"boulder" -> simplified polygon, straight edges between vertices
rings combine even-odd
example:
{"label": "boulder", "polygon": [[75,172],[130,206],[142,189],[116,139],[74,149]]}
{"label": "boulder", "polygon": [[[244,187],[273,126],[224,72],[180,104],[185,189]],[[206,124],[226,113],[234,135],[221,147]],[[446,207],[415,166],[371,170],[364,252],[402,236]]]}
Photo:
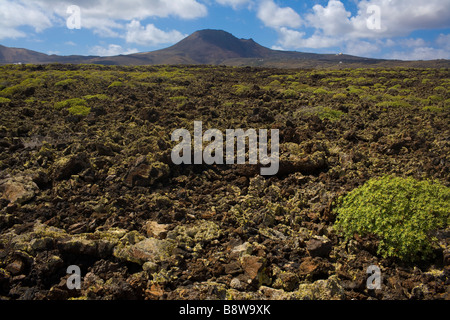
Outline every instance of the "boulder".
{"label": "boulder", "polygon": [[245,274],[248,278],[248,282],[259,286],[264,284],[269,285],[271,284],[271,280],[267,269],[265,264],[265,260],[261,257],[250,255],[243,255],[241,259],[241,264],[243,271],[244,269]]}
{"label": "boulder", "polygon": [[29,201],[34,198],[37,193],[38,193],[39,189],[35,182],[33,182],[31,178],[19,176],[19,177],[8,178],[0,181],[0,193],[2,194],[2,198],[7,200],[11,203],[23,204]]}
{"label": "boulder", "polygon": [[75,175],[90,167],[90,162],[85,153],[80,153],[66,157],[59,158],[52,166],[52,173],[51,175],[53,179],[58,180],[65,180],[69,179],[73,175]]}
{"label": "boulder", "polygon": [[148,187],[161,180],[169,176],[170,171],[168,165],[161,162],[157,162],[149,163],[145,156],[139,156],[136,160],[132,167],[129,170],[124,179],[125,184],[130,187],[138,186],[143,187]]}
{"label": "boulder", "polygon": [[280,146],[279,173],[281,175],[285,175],[294,173],[299,172],[303,174],[314,174],[322,171],[328,168],[328,162],[326,152],[322,150],[317,150],[309,152],[304,151],[301,146],[294,143],[285,143]]}
{"label": "boulder", "polygon": [[144,227],[145,232],[148,238],[149,237],[153,237],[159,239],[164,239],[167,234],[168,229],[169,225],[165,224],[160,224],[155,221],[147,221]]}
{"label": "boulder", "polygon": [[331,241],[327,238],[322,236],[314,236],[313,238],[306,242],[306,247],[311,256],[316,257],[327,257],[331,251],[333,246],[332,245]]}
{"label": "boulder", "polygon": [[215,222],[211,221],[204,220],[200,220],[195,223],[187,226],[183,225],[179,225],[172,230],[168,232],[167,237],[169,239],[176,240],[177,243],[182,243],[188,246],[193,246],[198,243],[203,242],[209,242],[215,239],[219,238],[222,233],[221,229]]}
{"label": "boulder", "polygon": [[114,250],[114,256],[122,260],[136,263],[141,265],[147,262],[158,262],[166,260],[170,257],[176,245],[173,241],[161,240],[153,238],[147,238],[141,241],[140,241],[135,244],[123,247],[117,246]]}

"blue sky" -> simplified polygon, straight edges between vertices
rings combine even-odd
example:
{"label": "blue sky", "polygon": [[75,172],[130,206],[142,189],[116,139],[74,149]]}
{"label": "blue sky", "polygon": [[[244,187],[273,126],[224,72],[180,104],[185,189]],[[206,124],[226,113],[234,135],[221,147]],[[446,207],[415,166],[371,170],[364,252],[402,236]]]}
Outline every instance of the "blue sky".
{"label": "blue sky", "polygon": [[150,51],[167,47],[199,29],[223,29],[240,38],[252,38],[260,44],[273,49],[325,53],[344,53],[367,57],[411,60],[450,59],[450,0],[321,0],[317,1],[249,0],[127,0],[74,0],[70,1],[50,0],[0,0],[0,44],[7,46],[26,48],[50,54],[111,55]]}

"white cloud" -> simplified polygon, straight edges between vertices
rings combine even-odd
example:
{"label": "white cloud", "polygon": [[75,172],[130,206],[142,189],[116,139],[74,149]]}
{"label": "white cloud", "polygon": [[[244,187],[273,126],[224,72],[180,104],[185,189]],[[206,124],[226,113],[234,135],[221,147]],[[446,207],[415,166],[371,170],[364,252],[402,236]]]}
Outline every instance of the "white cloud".
{"label": "white cloud", "polygon": [[275,45],[270,48],[273,50],[284,51],[286,50],[282,47],[277,45]]}
{"label": "white cloud", "polygon": [[[279,37],[276,46],[287,49],[324,48],[330,48],[337,47],[349,54],[367,56],[374,56],[385,48],[394,48],[400,46],[408,49],[392,53],[388,58],[399,58],[408,60],[419,59],[425,60],[450,57],[450,35],[441,34],[435,41],[435,45],[431,44],[420,38],[400,38],[407,36],[416,30],[442,28],[450,28],[450,0],[365,0],[357,1],[357,12],[353,15],[340,0],[329,0],[326,5],[315,5],[309,13],[303,16],[303,27],[312,28],[313,32],[309,35],[293,26],[278,24],[267,25],[274,28],[278,33]],[[267,19],[271,16],[268,10]]]}
{"label": "white cloud", "polygon": [[450,59],[450,34],[440,34],[434,42],[435,43],[428,42],[420,38],[416,39],[402,39],[397,42],[403,47],[408,48],[408,50],[397,50],[392,53],[387,55],[387,58],[403,60],[423,60],[446,59]]}
{"label": "white cloud", "polygon": [[127,54],[137,53],[139,51],[136,49],[124,49],[122,46],[114,44],[110,44],[106,47],[98,46],[94,46],[94,47],[90,49],[90,53],[97,56],[116,56],[122,54],[126,55]]}
{"label": "white cloud", "polygon": [[351,21],[349,20],[351,13],[346,10],[343,4],[340,1],[330,0],[326,8],[320,5],[315,5],[313,8],[313,13],[306,16],[306,20],[309,26],[318,29],[323,30],[324,34],[329,35],[341,35],[352,31],[353,27]]}
{"label": "white cloud", "polygon": [[34,5],[25,5],[21,3],[4,0],[0,0],[0,39],[11,38],[26,37],[25,33],[19,30],[19,27],[24,26],[29,26],[35,29],[36,32],[40,32],[52,26],[51,16],[47,15],[38,7]]}
{"label": "white cloud", "polygon": [[447,50],[437,48],[429,47],[418,47],[408,51],[397,51],[390,54],[386,57],[390,59],[409,60],[425,60],[446,59],[450,59],[450,52]]}
{"label": "white cloud", "polygon": [[450,34],[440,34],[437,39],[436,42],[437,45],[443,49],[450,51]]}
{"label": "white cloud", "polygon": [[246,5],[250,6],[251,4],[252,6],[253,2],[252,0],[216,0],[216,2],[222,5],[229,6],[236,10],[237,9],[245,6]]}
{"label": "white cloud", "polygon": [[370,57],[374,57],[376,53],[380,52],[381,46],[382,45],[380,41],[372,42],[370,42],[362,40],[355,40],[353,41],[349,41],[345,43],[345,48],[344,50],[346,54],[357,56]]}
{"label": "white cloud", "polygon": [[187,36],[176,30],[166,32],[157,28],[153,24],[149,24],[145,27],[141,25],[139,21],[134,20],[125,27],[127,28],[126,41],[129,43],[135,43],[141,45],[152,45],[169,44],[177,42],[181,40]]}
{"label": "white cloud", "polygon": [[279,35],[278,44],[280,46],[287,49],[313,48],[316,49],[321,48],[325,48],[337,46],[341,44],[342,40],[336,37],[326,36],[319,33],[313,35],[309,37],[305,37],[306,33],[295,30],[282,27],[277,30]]}
{"label": "white cloud", "polygon": [[207,13],[207,7],[195,0],[173,0],[169,1],[157,0],[130,0],[126,1],[120,0],[88,0],[74,1],[44,0],[28,0],[27,3],[35,3],[40,6],[49,10],[57,12],[61,16],[67,16],[66,12],[68,7],[75,4],[80,7],[83,15],[100,17],[115,20],[123,20],[144,19],[150,17],[167,17],[171,16],[186,19],[193,19],[205,16]]}
{"label": "white cloud", "polygon": [[422,47],[426,46],[426,42],[424,39],[418,38],[417,39],[411,38],[407,38],[403,39],[400,39],[397,43],[405,47]]}
{"label": "white cloud", "polygon": [[287,7],[282,8],[275,4],[273,0],[264,0],[259,5],[257,13],[257,17],[267,26],[276,28],[281,27],[285,27],[296,28],[301,26],[302,22],[300,15],[291,8]]}
{"label": "white cloud", "polygon": [[384,26],[384,35],[395,36],[405,36],[415,30],[424,29],[445,28],[450,27],[450,0],[369,0],[362,1],[357,5],[360,11],[357,15],[363,16],[369,5],[376,5],[380,7],[381,19]]}
{"label": "white cloud", "polygon": [[304,38],[305,33],[283,27],[278,29],[279,38],[278,43],[279,48],[294,48],[294,49],[302,47],[302,43],[304,40],[303,36]]}
{"label": "white cloud", "polygon": [[19,0],[15,1],[5,0],[0,0],[0,39],[26,36],[19,30],[20,26],[31,26],[38,32],[55,25],[63,26],[70,15],[67,11],[68,7],[75,4],[81,8],[81,28],[93,30],[97,34],[107,37],[118,37],[125,28],[125,23],[135,20],[140,21],[152,17],[158,17],[162,18],[171,17],[183,19],[194,19],[206,16],[208,11],[206,6],[196,0],[173,0],[169,1],[157,0],[130,0],[126,1],[118,0],[88,0],[70,1],[48,0]]}

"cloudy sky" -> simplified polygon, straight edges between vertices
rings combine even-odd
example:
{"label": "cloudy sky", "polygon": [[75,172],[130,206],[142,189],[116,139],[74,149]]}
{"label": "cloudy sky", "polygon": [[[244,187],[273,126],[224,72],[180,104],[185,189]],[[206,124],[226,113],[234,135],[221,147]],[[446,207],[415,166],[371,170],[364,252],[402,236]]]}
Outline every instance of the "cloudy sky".
{"label": "cloudy sky", "polygon": [[74,0],[70,1],[48,0],[0,0],[0,44],[7,46],[26,48],[50,54],[114,55],[150,51],[167,47],[199,29],[220,29],[228,31],[240,38],[252,38],[257,42],[272,49],[325,53],[341,52],[361,56],[379,58],[391,58],[407,60],[418,59],[450,59],[450,0],[300,0],[147,0]]}

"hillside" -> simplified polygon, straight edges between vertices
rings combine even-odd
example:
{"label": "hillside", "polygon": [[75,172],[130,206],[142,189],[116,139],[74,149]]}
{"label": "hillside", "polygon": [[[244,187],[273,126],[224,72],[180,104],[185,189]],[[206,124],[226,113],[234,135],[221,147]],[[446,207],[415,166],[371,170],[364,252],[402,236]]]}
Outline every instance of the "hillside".
{"label": "hillside", "polygon": [[[448,71],[438,69],[372,69],[312,70],[209,66],[137,66],[57,65],[0,65],[0,299],[31,299],[40,300],[77,299],[220,300],[309,299],[384,300],[449,299],[448,282],[450,247],[447,224],[438,225],[429,233],[424,233],[437,215],[449,220],[449,102],[450,97]],[[261,176],[258,164],[174,164],[170,154],[177,143],[170,137],[175,130],[185,128],[192,133],[194,121],[202,121],[204,129],[279,129],[279,172],[273,176]],[[397,205],[398,197],[390,193],[376,197],[364,194],[355,213],[371,225],[381,218],[384,234],[351,233],[349,240],[335,229],[340,197],[368,185],[370,180],[388,175],[417,180],[431,179],[442,185],[428,190],[400,184],[403,203]],[[383,281],[381,291],[367,288],[368,267],[373,265],[381,267]],[[69,266],[80,266],[82,278],[80,289],[67,288]],[[434,245],[426,257],[411,237]],[[397,255],[398,245],[420,261],[409,261]],[[386,204],[388,210],[377,216],[370,204]],[[388,257],[377,249],[381,244],[388,245]],[[391,210],[399,210],[396,220],[389,220]],[[381,241],[393,235],[400,241]],[[410,216],[417,210],[422,210],[422,216]],[[423,197],[431,191],[433,197]]]}
{"label": "hillside", "polygon": [[0,46],[0,64],[23,63],[57,63],[119,65],[185,65],[189,64],[267,67],[294,68],[337,67],[362,67],[366,66],[391,67],[397,66],[410,67],[450,67],[450,61],[446,60],[424,61],[405,61],[372,59],[342,54],[320,54],[273,50],[260,45],[251,39],[239,39],[227,32],[220,30],[213,30],[207,29],[196,32],[170,47],[159,50],[134,54],[108,57],[80,56],[67,56],[49,55],[25,49],[11,48]]}

